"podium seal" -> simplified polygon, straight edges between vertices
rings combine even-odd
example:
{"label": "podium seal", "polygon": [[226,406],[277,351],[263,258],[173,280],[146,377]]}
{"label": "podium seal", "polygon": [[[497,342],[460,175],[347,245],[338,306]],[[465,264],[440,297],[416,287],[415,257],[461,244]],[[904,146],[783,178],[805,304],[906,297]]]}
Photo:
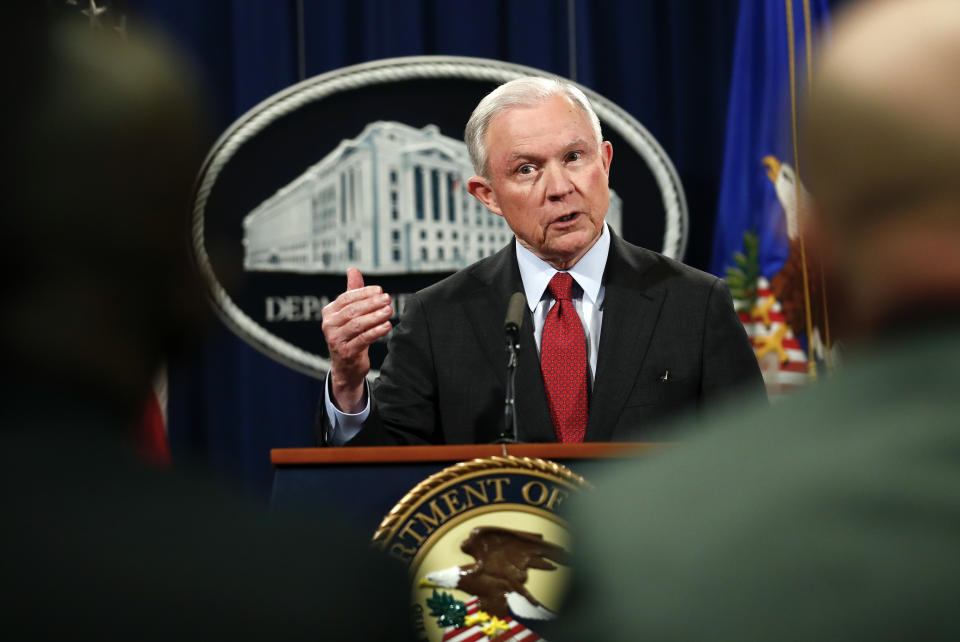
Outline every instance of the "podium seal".
{"label": "podium seal", "polygon": [[586,481],[565,467],[547,460],[505,456],[461,462],[434,474],[413,488],[385,517],[374,536],[374,544],[409,565],[411,580],[411,620],[420,640],[515,640],[533,641],[542,639],[537,633],[537,625],[554,618],[569,578],[570,538],[563,510],[568,497],[590,487]]}

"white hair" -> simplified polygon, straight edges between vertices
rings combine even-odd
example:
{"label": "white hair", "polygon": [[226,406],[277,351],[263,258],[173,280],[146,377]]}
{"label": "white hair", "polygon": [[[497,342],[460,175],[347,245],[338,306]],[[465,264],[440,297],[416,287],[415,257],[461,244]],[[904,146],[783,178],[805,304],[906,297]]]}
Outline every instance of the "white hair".
{"label": "white hair", "polygon": [[488,128],[494,117],[501,112],[517,106],[535,106],[555,96],[567,97],[588,116],[596,137],[598,147],[602,142],[602,133],[599,119],[583,91],[561,78],[523,77],[502,84],[482,99],[473,112],[466,126],[465,140],[475,172],[482,176],[488,176],[488,153],[485,139]]}

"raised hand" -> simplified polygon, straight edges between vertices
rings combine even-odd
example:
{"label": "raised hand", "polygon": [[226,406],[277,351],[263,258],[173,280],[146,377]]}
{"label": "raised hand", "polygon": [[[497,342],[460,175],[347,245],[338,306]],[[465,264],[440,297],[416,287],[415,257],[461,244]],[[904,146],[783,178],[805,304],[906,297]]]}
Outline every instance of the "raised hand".
{"label": "raised hand", "polygon": [[370,369],[369,346],[391,330],[390,318],[393,312],[389,295],[385,294],[380,286],[364,286],[363,276],[357,268],[349,268],[347,272],[347,290],[322,309],[322,330],[329,349],[331,360],[331,381],[333,400],[336,406],[345,413],[357,413],[366,405],[364,381]]}

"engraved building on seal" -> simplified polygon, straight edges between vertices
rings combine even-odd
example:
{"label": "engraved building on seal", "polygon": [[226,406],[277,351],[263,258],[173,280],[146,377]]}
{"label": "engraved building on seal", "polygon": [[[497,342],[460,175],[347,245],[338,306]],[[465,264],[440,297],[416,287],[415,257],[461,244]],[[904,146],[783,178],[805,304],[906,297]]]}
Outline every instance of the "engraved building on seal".
{"label": "engraved building on seal", "polygon": [[[323,158],[250,212],[243,220],[244,269],[248,271],[276,271],[310,273],[343,273],[353,265],[366,274],[387,274],[455,271],[499,250],[514,236],[503,218],[489,211],[466,191],[466,179],[474,174],[465,143],[440,133],[434,124],[419,129],[399,122],[379,121],[368,124],[356,138],[345,140]],[[622,201],[612,189],[606,220],[618,234],[621,228]]]}

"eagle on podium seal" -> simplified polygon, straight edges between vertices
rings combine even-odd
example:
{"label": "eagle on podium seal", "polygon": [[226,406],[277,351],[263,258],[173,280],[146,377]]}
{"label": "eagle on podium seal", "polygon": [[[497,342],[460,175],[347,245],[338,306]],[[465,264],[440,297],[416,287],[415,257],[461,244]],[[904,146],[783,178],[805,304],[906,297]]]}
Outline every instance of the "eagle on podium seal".
{"label": "eagle on podium seal", "polygon": [[538,626],[555,617],[570,577],[571,540],[563,509],[570,496],[590,487],[583,478],[561,465],[541,459],[504,456],[467,461],[448,467],[417,484],[384,518],[374,536],[375,545],[409,565],[411,620],[418,639],[447,642],[516,641],[532,642],[543,639],[538,633]]}

